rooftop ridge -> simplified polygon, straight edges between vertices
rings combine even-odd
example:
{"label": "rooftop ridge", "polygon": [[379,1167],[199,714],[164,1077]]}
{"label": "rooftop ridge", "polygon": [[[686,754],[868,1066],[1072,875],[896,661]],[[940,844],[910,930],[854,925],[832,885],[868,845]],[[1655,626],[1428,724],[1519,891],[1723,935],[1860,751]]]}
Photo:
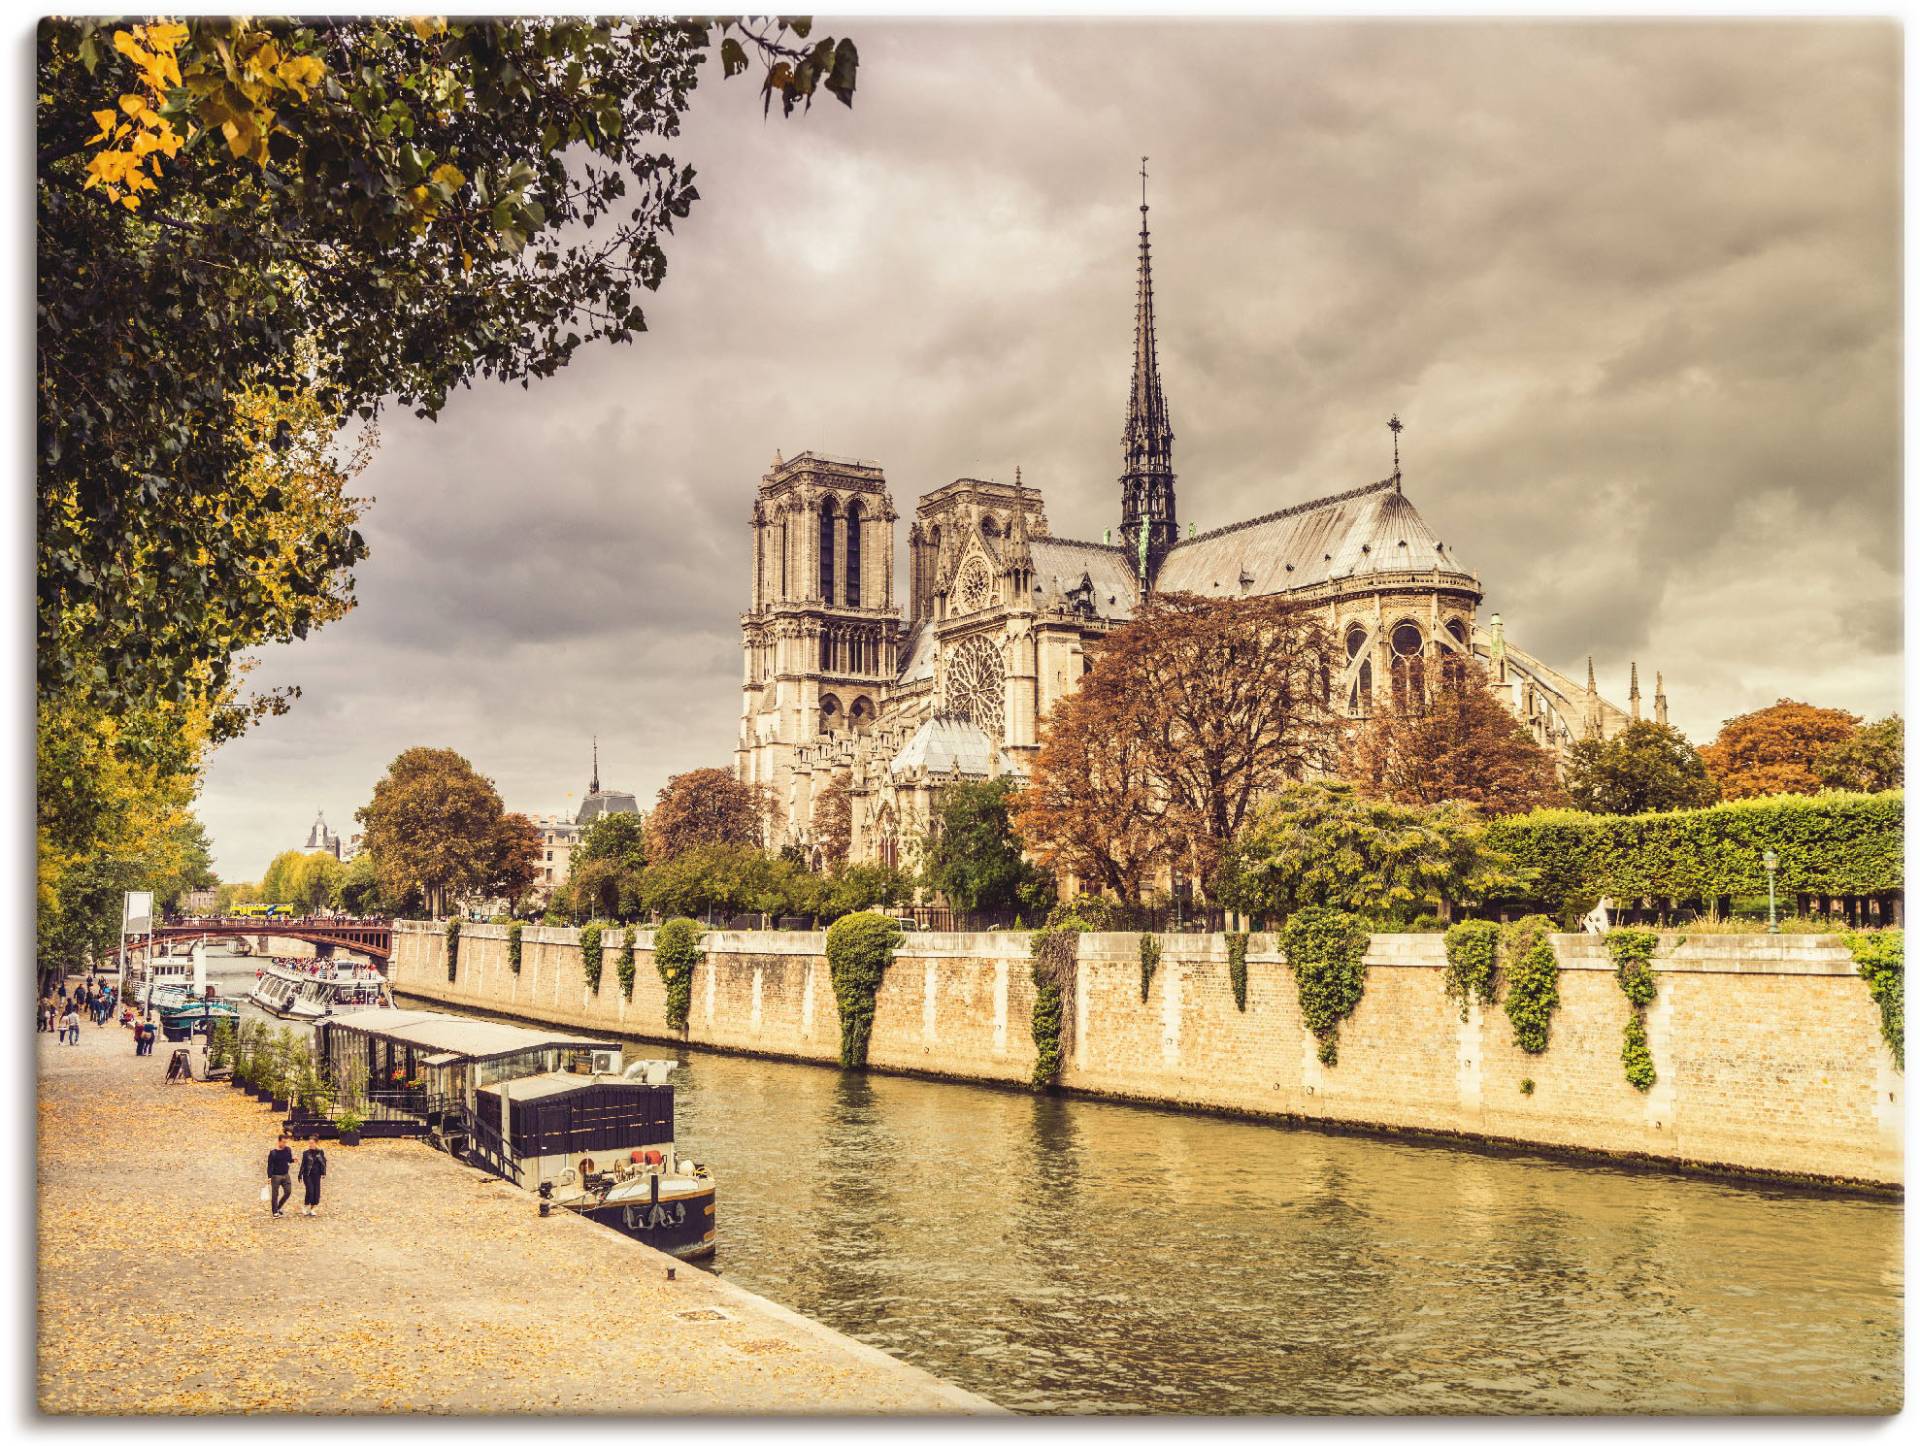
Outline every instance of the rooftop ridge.
{"label": "rooftop ridge", "polygon": [[781,466],[789,468],[803,461],[809,460],[834,466],[851,467],[879,472],[884,470],[882,464],[877,460],[858,458],[807,449],[785,459]]}
{"label": "rooftop ridge", "polygon": [[1125,557],[1131,556],[1124,545],[1096,542],[1051,535],[1034,535],[1031,539],[1032,543],[1045,543],[1087,550],[1113,553]]}
{"label": "rooftop ridge", "polygon": [[1176,543],[1174,550],[1205,540],[1227,535],[1312,510],[1395,488],[1395,478],[1385,479],[1340,493],[1299,503],[1273,512],[1204,532]]}

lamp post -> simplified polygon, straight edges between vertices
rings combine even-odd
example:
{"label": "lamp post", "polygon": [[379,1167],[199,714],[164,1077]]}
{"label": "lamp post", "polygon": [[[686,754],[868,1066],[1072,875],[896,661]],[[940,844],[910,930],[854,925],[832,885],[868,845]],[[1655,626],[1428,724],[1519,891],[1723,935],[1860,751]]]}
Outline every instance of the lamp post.
{"label": "lamp post", "polygon": [[1777,855],[1770,849],[1763,854],[1762,862],[1767,873],[1769,908],[1769,933],[1779,933],[1776,914],[1775,878],[1778,864]]}

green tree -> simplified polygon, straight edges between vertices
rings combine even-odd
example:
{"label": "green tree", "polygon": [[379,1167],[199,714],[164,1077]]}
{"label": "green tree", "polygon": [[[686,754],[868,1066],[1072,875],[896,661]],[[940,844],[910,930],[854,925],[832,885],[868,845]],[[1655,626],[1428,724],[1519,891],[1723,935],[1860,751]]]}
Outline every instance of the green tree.
{"label": "green tree", "polygon": [[1474,904],[1518,886],[1522,881],[1510,861],[1487,841],[1484,826],[1474,810],[1453,804],[1419,807],[1360,797],[1345,783],[1296,784],[1263,801],[1230,847],[1222,869],[1222,900],[1230,909],[1281,918],[1307,907],[1327,907],[1383,921],[1402,922],[1431,910],[1448,919],[1455,907]]}
{"label": "green tree", "polygon": [[1052,876],[1028,862],[1010,821],[1008,800],[1019,791],[1015,779],[1004,777],[976,782],[958,782],[944,787],[937,799],[922,856],[923,878],[927,887],[943,895],[953,906],[963,910],[1006,910],[1023,907],[1041,916],[1052,901]]}
{"label": "green tree", "polygon": [[212,866],[210,844],[200,819],[189,815],[178,822],[172,831],[166,852],[167,861],[149,877],[157,909],[164,913],[176,912],[183,896],[191,890],[215,886],[218,881]]}
{"label": "green tree", "polygon": [[388,908],[381,895],[377,867],[371,852],[364,849],[348,863],[339,891],[339,904],[342,909],[357,916],[370,916],[385,912]]}
{"label": "green tree", "polygon": [[1883,720],[1859,726],[1849,738],[1826,746],[1814,758],[1814,771],[1823,788],[1872,793],[1902,788],[1904,783],[1904,722],[1896,713]]}
{"label": "green tree", "polygon": [[1575,807],[1585,812],[1624,815],[1708,806],[1718,800],[1718,791],[1702,759],[1684,735],[1670,726],[1642,720],[1631,723],[1611,740],[1582,739],[1568,750],[1566,787]]}
{"label": "green tree", "polygon": [[[107,702],[224,692],[237,648],[276,631],[283,604],[257,585],[262,519],[278,505],[236,481],[248,452],[235,424],[238,399],[252,387],[283,396],[308,388],[326,414],[372,416],[387,398],[434,417],[459,385],[550,376],[593,341],[628,342],[645,328],[638,295],[661,285],[667,263],[662,241],[697,199],[693,173],[664,152],[711,57],[728,76],[759,64],[763,97],[789,113],[823,90],[850,105],[859,57],[850,41],[810,40],[808,22],[341,19],[196,18],[184,24],[48,19],[37,30],[39,676],[43,690],[81,683]],[[314,598],[358,553],[358,537],[333,531],[304,539],[295,600]],[[295,638],[307,628],[298,605],[284,624]],[[64,646],[77,634],[90,645],[84,658]]]}
{"label": "green tree", "polygon": [[499,873],[500,835],[505,814],[495,787],[454,750],[414,747],[399,754],[375,787],[373,799],[355,814],[365,829],[365,846],[374,859],[383,896],[398,900],[416,892],[436,919],[459,900],[491,891]]}

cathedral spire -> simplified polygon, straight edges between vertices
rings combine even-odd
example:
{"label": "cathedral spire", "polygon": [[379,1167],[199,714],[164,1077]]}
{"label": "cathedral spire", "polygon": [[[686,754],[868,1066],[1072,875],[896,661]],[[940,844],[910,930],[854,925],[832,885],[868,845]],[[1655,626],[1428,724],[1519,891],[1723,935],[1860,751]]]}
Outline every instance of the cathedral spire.
{"label": "cathedral spire", "polygon": [[1637,660],[1630,663],[1630,686],[1629,693],[1630,711],[1632,719],[1637,722],[1641,720],[1641,693],[1638,681]]}
{"label": "cathedral spire", "polygon": [[1146,156],[1141,163],[1142,194],[1136,305],[1135,354],[1127,418],[1123,433],[1123,494],[1122,541],[1132,552],[1144,531],[1152,566],[1178,539],[1171,451],[1173,438],[1158,366],[1146,192]]}
{"label": "cathedral spire", "polygon": [[597,735],[594,735],[592,745],[592,771],[589,791],[591,795],[601,792],[597,761]]}
{"label": "cathedral spire", "polygon": [[1030,574],[1033,566],[1021,469],[1016,466],[1015,495],[1011,518],[1008,529],[1003,568],[1004,573]]}

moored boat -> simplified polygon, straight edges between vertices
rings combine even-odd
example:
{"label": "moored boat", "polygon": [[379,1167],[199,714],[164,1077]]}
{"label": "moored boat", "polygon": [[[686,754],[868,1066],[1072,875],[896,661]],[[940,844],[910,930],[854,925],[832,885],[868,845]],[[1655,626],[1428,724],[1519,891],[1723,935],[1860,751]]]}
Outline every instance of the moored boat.
{"label": "moored boat", "polygon": [[361,1010],[393,1007],[391,987],[375,966],[343,965],[318,973],[276,961],[260,970],[248,1001],[277,1017],[312,1021]]}

